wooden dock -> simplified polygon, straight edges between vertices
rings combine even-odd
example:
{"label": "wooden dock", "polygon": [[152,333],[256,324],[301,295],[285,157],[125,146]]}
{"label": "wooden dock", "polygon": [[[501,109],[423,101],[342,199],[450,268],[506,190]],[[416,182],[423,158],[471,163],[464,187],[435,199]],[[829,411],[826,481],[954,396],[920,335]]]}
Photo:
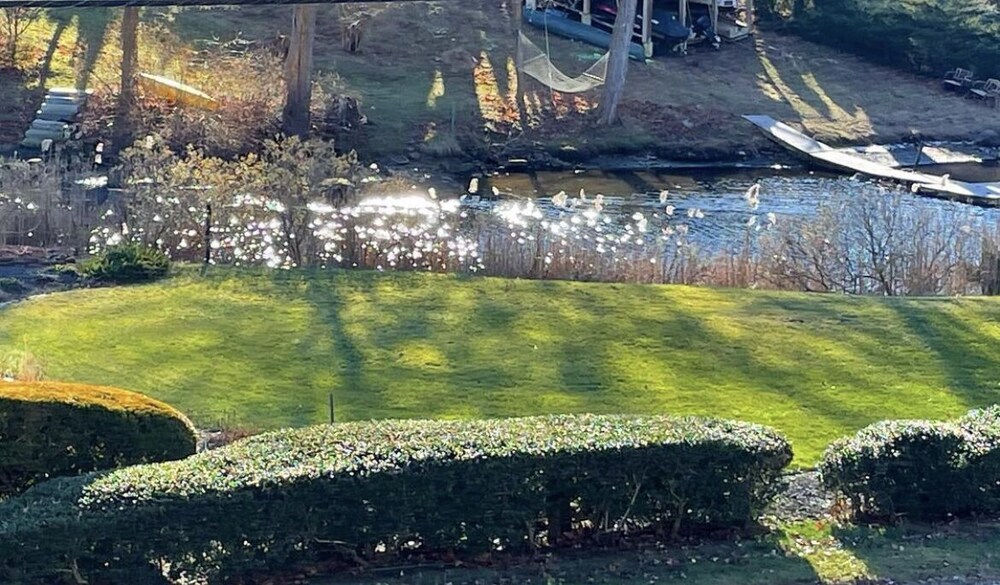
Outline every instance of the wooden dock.
{"label": "wooden dock", "polygon": [[820,166],[839,171],[854,172],[909,184],[914,193],[958,200],[980,205],[1000,206],[1000,183],[972,183],[953,180],[946,177],[896,168],[870,161],[857,155],[830,147],[768,116],[747,115],[742,117],[759,128],[770,138],[788,149]]}

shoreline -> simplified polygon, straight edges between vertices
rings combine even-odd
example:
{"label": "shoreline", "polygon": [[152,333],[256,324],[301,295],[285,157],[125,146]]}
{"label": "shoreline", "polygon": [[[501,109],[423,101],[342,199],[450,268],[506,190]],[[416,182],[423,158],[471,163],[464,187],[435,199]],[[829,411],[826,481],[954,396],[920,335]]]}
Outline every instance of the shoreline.
{"label": "shoreline", "polygon": [[[423,155],[412,158],[404,156],[389,157],[387,168],[437,173],[448,176],[465,176],[474,174],[588,171],[622,172],[635,171],[758,169],[793,170],[809,170],[808,162],[770,141],[762,138],[763,144],[725,150],[707,148],[699,150],[665,145],[661,149],[630,152],[618,150],[592,153],[567,148],[557,153],[544,149],[513,150],[502,156],[485,156],[453,155],[436,157]],[[919,167],[974,167],[993,168],[1000,164],[1000,142],[983,144],[968,140],[924,141],[919,162]],[[862,145],[835,145],[838,150],[850,151],[871,160],[901,168],[912,166],[917,158],[915,144],[898,141],[893,143]]]}

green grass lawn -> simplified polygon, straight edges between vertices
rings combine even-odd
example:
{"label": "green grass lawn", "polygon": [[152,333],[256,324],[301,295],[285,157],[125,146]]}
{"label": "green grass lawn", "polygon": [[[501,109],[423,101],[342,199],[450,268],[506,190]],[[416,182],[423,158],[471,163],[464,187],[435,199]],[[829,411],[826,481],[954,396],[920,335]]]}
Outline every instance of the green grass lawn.
{"label": "green grass lawn", "polygon": [[335,394],[338,420],[396,417],[491,417],[563,412],[706,414],[754,421],[774,426],[792,439],[799,465],[812,464],[829,441],[878,419],[911,417],[944,418],[1000,399],[1000,299],[880,299],[681,287],[522,281],[435,275],[217,269],[202,277],[188,273],[155,285],[80,291],[38,298],[0,310],[0,354],[26,349],[41,361],[47,378],[108,384],[140,391],[178,406],[202,426],[223,422],[260,429],[322,422],[328,418],[328,393]]}

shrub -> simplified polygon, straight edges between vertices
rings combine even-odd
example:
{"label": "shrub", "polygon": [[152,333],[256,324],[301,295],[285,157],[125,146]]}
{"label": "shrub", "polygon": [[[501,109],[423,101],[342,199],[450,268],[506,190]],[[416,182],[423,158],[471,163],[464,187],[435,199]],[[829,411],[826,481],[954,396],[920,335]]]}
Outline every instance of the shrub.
{"label": "shrub", "polygon": [[972,68],[982,78],[1000,76],[1000,9],[988,0],[815,0],[811,3],[794,1],[790,9],[788,0],[771,0],[765,3],[765,12],[791,14],[790,28],[806,38],[852,52],[881,63],[923,74],[940,75],[956,67]]}
{"label": "shrub", "polygon": [[86,578],[109,582],[127,582],[115,571],[131,571],[156,559],[178,574],[218,579],[260,569],[273,571],[320,554],[325,546],[363,557],[447,550],[466,552],[527,549],[550,545],[562,529],[599,534],[633,529],[691,532],[718,527],[742,527],[753,520],[772,496],[780,472],[791,461],[791,448],[783,438],[765,427],[711,419],[582,415],[472,421],[392,421],[341,424],[267,433],[178,462],[131,467],[104,474],[46,483],[0,506],[0,539],[12,545],[0,548],[0,581],[36,578],[74,562]]}
{"label": "shrub", "polygon": [[855,515],[867,518],[885,518],[901,515],[923,519],[937,518],[953,515],[1000,510],[1000,408],[994,407],[981,411],[973,411],[957,422],[899,421],[883,421],[862,429],[856,435],[836,441],[825,452],[819,468],[824,484],[843,495]]}
{"label": "shrub", "polygon": [[118,283],[132,283],[153,281],[163,277],[167,274],[170,264],[168,257],[162,251],[136,243],[128,243],[108,247],[93,258],[83,264],[82,271],[87,276],[104,281]]}
{"label": "shrub", "polygon": [[26,349],[24,350],[13,350],[0,355],[0,378],[6,381],[35,382],[43,379],[44,370],[40,361],[35,357],[33,353]]}
{"label": "shrub", "polygon": [[854,511],[862,516],[885,517],[900,514],[933,517],[964,511],[966,504],[955,470],[962,464],[966,444],[965,435],[961,428],[953,424],[921,421],[883,421],[867,427],[852,437],[836,441],[825,452],[819,468],[825,485],[847,496]]}
{"label": "shrub", "polygon": [[1000,511],[1000,405],[981,410],[973,410],[958,422],[972,440],[968,450],[968,463],[964,480],[971,490],[978,510],[989,511]]}
{"label": "shrub", "polygon": [[15,492],[50,477],[70,475],[140,463],[162,461],[185,457],[194,453],[196,441],[193,429],[185,417],[169,406],[136,393],[111,388],[47,382],[0,382],[0,494]]}

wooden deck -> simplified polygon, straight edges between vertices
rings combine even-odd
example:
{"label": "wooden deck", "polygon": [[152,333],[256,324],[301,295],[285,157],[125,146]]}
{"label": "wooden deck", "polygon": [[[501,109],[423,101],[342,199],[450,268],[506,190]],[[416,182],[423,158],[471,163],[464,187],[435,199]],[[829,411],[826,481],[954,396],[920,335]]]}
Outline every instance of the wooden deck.
{"label": "wooden deck", "polygon": [[965,201],[969,203],[992,206],[1000,205],[1000,183],[972,183],[953,180],[941,176],[895,168],[867,160],[859,156],[831,147],[808,136],[768,116],[747,115],[742,117],[758,127],[770,138],[790,150],[807,158],[817,165],[840,171],[853,172],[909,184],[915,193]]}

